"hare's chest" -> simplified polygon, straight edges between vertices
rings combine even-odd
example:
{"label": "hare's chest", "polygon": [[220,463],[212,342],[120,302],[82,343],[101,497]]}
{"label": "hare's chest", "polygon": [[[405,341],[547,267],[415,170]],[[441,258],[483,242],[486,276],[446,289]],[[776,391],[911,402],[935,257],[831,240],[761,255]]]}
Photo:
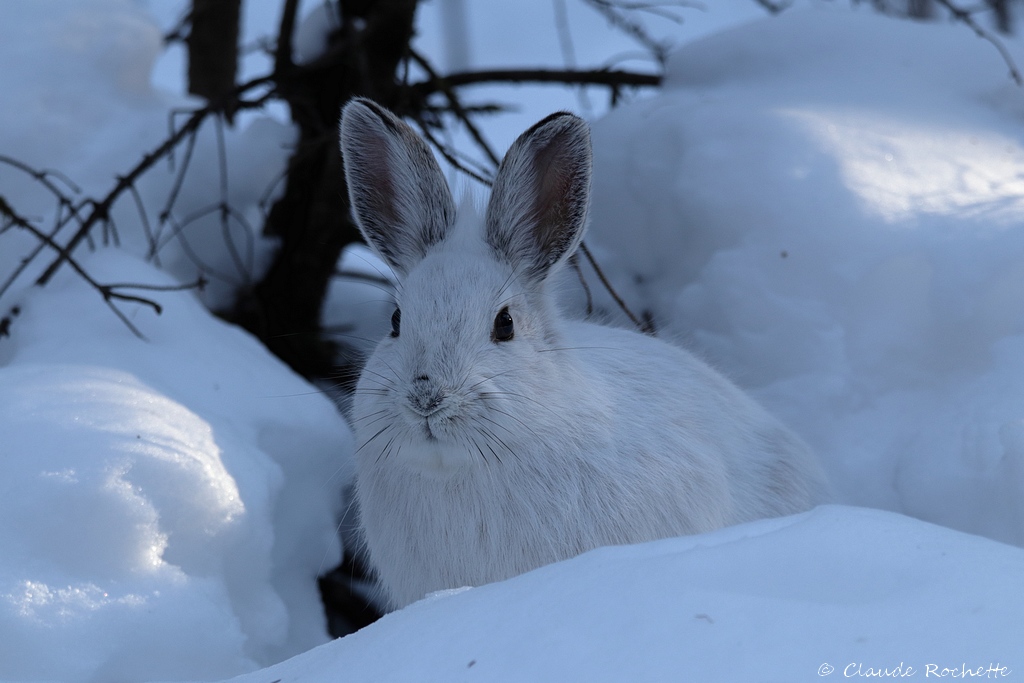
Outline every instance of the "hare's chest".
{"label": "hare's chest", "polygon": [[578,510],[561,498],[556,498],[543,482],[518,481],[514,487],[495,480],[495,472],[473,473],[479,476],[444,477],[405,472],[382,477],[380,472],[362,474],[359,489],[362,522],[371,558],[385,585],[391,588],[400,602],[408,602],[434,591],[499,581],[578,553],[582,549]]}

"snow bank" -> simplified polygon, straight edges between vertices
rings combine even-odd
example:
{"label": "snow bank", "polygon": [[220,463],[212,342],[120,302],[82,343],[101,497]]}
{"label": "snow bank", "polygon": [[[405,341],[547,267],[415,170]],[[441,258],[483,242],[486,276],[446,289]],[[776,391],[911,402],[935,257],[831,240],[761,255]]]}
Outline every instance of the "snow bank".
{"label": "snow bank", "polygon": [[[331,404],[241,331],[213,319],[189,292],[150,293],[165,309],[160,318],[142,306],[123,307],[148,340],[138,340],[104,305],[99,295],[68,269],[46,288],[25,292],[11,338],[0,340],[0,562],[0,678],[7,680],[141,680],[206,679],[228,676],[275,662],[327,640],[315,577],[341,559],[334,527],[342,502],[336,493],[350,477],[351,436]],[[168,276],[113,249],[84,260],[89,272],[99,280],[171,285]]]}
{"label": "snow bank", "polygon": [[801,681],[857,678],[872,670],[914,670],[915,680],[954,670],[997,670],[989,679],[1018,673],[1024,626],[1019,618],[1024,606],[1018,578],[1024,570],[1024,550],[880,511],[826,506],[798,516],[747,524],[696,537],[671,539],[635,546],[602,548],[501,583],[427,598],[358,632],[259,673],[238,677],[234,683],[358,681],[585,681],[592,683],[631,681]]}
{"label": "snow bank", "polygon": [[626,301],[652,313],[664,335],[680,339],[745,385],[817,448],[844,500],[908,513],[934,522],[1020,544],[1024,543],[1023,466],[1018,437],[1024,412],[1024,320],[1019,311],[1024,292],[1024,93],[1013,84],[997,51],[961,25],[913,24],[843,7],[794,10],[688,44],[671,57],[664,93],[617,110],[594,125],[595,182],[590,243]]}

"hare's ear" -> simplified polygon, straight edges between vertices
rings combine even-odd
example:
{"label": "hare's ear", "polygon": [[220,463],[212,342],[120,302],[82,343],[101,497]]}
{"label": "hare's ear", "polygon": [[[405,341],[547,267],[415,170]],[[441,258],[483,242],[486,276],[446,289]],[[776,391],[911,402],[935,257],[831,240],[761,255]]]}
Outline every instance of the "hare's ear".
{"label": "hare's ear", "polygon": [[560,112],[548,116],[521,135],[509,149],[498,170],[486,214],[486,239],[497,255],[531,278],[543,280],[555,265],[572,254],[582,240],[588,207],[591,173],[591,147],[588,126],[582,119],[570,113]]}
{"label": "hare's ear", "polygon": [[431,246],[443,240],[455,217],[456,209],[442,172],[426,144],[410,127],[385,109],[367,99],[358,98],[349,102],[343,109],[340,128],[341,149],[350,201],[356,222],[365,239],[399,275],[403,276],[422,259]]}

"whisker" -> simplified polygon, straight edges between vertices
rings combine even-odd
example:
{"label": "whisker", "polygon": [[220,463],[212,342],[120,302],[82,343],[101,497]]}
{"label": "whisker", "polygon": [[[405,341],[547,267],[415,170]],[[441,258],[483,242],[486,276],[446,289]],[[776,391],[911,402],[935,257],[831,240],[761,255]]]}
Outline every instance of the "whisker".
{"label": "whisker", "polygon": [[[515,270],[513,270],[506,279],[502,286],[498,290],[496,297],[500,297],[504,292],[511,284],[513,280],[517,274]],[[509,300],[515,297],[511,297],[507,300]],[[499,303],[499,307],[503,304]]]}
{"label": "whisker", "polygon": [[353,390],[351,395],[379,396],[384,397],[388,396],[389,392],[385,389],[375,388],[365,388],[360,390]]}
{"label": "whisker", "polygon": [[391,437],[391,438],[385,445],[381,452],[376,459],[375,463],[379,464],[382,459],[387,459],[390,455],[391,447],[398,435],[396,434]]}
{"label": "whisker", "polygon": [[[488,459],[479,444],[475,439],[470,439],[470,443],[474,446],[479,453],[484,463],[487,463]],[[499,465],[500,463],[500,459],[498,459]]]}
{"label": "whisker", "polygon": [[[386,361],[382,359],[377,359],[382,363],[392,372],[396,382],[400,378],[400,374]],[[384,378],[385,376],[379,373],[373,372],[378,376]]]}
{"label": "whisker", "polygon": [[394,378],[388,376],[368,368],[364,367],[361,374],[364,378],[368,374],[380,379],[387,383],[386,386],[394,386],[398,376],[396,372]]}
{"label": "whisker", "polygon": [[[368,427],[380,421],[388,418],[392,414],[387,410],[382,410],[378,412],[358,417],[352,420],[353,424],[358,424],[363,427]],[[364,423],[364,421],[370,419],[372,416],[374,419]]]}
{"label": "whisker", "polygon": [[[520,460],[518,453],[509,447],[507,443],[485,427],[480,427],[480,431],[486,436],[498,443],[513,456],[516,460]],[[485,442],[485,444],[494,452],[489,443]],[[495,456],[497,459],[497,455],[495,452]]]}
{"label": "whisker", "polygon": [[[540,435],[528,424],[519,418],[505,411],[498,409],[490,408],[516,421],[533,436],[540,438]],[[490,418],[485,415],[479,415],[478,417],[487,421],[504,430],[514,437],[518,437],[519,434],[497,421]]]}
{"label": "whisker", "polygon": [[382,434],[383,432],[392,427],[392,423],[388,423],[375,434],[358,447],[355,452],[357,454],[361,451],[374,440]]}
{"label": "whisker", "polygon": [[465,390],[469,393],[485,382],[492,380],[497,377],[514,372],[518,371],[518,368],[514,368],[509,370],[498,373],[485,378],[474,384]]}
{"label": "whisker", "polygon": [[558,414],[555,410],[536,399],[530,396],[513,392],[493,392],[481,392],[478,394],[481,398],[488,399],[499,396],[511,396],[530,401],[557,416]]}

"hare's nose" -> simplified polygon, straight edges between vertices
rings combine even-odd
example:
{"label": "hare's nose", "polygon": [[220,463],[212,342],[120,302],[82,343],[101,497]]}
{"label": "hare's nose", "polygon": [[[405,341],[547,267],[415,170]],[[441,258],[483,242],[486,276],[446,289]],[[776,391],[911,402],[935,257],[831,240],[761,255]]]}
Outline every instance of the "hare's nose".
{"label": "hare's nose", "polygon": [[416,413],[424,417],[428,417],[438,412],[441,408],[445,398],[444,392],[438,388],[428,387],[421,384],[415,387],[413,391],[408,394],[408,402],[411,409]]}
{"label": "hare's nose", "polygon": [[429,376],[424,374],[423,374],[414,378],[415,383],[416,382],[425,382],[429,381]]}

